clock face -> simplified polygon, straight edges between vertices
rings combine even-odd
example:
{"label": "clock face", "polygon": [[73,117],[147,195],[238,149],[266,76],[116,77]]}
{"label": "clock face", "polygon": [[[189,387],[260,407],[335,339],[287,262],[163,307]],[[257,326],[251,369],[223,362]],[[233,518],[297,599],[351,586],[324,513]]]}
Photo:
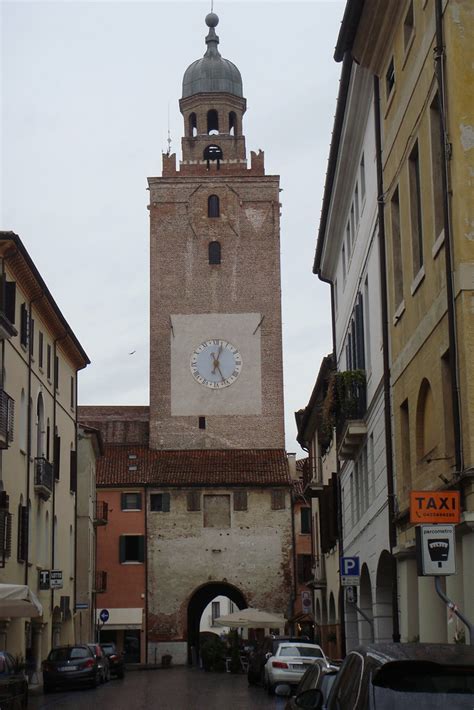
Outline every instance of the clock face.
{"label": "clock face", "polygon": [[211,339],[201,343],[194,351],[191,357],[190,364],[191,372],[196,381],[202,385],[214,389],[221,389],[229,386],[235,382],[241,373],[242,367],[242,358],[236,347],[226,340],[216,339]]}

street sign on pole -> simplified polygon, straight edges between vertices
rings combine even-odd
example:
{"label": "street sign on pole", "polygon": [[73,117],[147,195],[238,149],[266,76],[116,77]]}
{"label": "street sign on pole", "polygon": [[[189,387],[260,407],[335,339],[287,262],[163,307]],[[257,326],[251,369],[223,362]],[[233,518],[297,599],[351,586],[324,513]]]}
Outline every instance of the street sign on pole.
{"label": "street sign on pole", "polygon": [[358,586],[360,579],[360,562],[359,557],[340,557],[340,581],[342,586]]}
{"label": "street sign on pole", "polygon": [[50,589],[63,589],[63,575],[62,570],[50,570]]}
{"label": "street sign on pole", "polygon": [[418,576],[445,576],[455,574],[455,538],[454,525],[440,525],[420,525],[416,527],[416,545]]}
{"label": "street sign on pole", "polygon": [[40,570],[39,575],[39,589],[42,590],[49,590],[50,588],[50,570]]}
{"label": "street sign on pole", "polygon": [[110,615],[108,610],[106,609],[102,609],[100,612],[99,617],[102,622],[102,623],[106,623],[108,620]]}

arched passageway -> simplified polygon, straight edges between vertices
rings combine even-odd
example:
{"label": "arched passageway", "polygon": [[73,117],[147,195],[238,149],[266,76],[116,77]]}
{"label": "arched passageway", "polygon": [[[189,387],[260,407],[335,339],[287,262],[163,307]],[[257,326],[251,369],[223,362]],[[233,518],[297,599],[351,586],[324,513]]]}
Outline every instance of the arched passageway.
{"label": "arched passageway", "polygon": [[[373,640],[373,610],[372,589],[369,571],[367,565],[364,563],[361,570],[360,585],[360,608],[366,616],[359,619],[359,640],[361,644],[371,643]],[[366,620],[369,619],[370,623]]]}
{"label": "arched passageway", "polygon": [[200,620],[203,612],[207,605],[216,597],[221,595],[227,597],[240,609],[246,608],[248,605],[243,594],[235,587],[225,582],[213,582],[202,586],[195,590],[188,603],[187,624],[188,663],[192,665],[193,657],[198,658],[199,654],[199,634]]}
{"label": "arched passageway", "polygon": [[380,556],[377,569],[376,584],[375,626],[375,636],[377,641],[381,642],[388,641],[392,641],[393,630],[392,605],[393,569],[392,557],[388,551],[384,550]]}

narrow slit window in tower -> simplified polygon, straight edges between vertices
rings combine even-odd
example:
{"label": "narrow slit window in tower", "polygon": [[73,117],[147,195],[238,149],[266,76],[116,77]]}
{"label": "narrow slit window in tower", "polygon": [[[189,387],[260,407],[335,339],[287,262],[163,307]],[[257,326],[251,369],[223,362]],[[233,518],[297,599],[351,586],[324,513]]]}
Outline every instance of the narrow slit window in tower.
{"label": "narrow slit window in tower", "polygon": [[209,264],[221,264],[221,246],[220,242],[216,241],[211,241],[209,244],[208,250]]}
{"label": "narrow slit window in tower", "polygon": [[237,132],[237,119],[236,115],[234,111],[229,112],[229,134],[233,136],[235,136]]}
{"label": "narrow slit window in tower", "polygon": [[220,215],[220,210],[219,197],[216,195],[210,195],[208,198],[208,218],[218,218]]}

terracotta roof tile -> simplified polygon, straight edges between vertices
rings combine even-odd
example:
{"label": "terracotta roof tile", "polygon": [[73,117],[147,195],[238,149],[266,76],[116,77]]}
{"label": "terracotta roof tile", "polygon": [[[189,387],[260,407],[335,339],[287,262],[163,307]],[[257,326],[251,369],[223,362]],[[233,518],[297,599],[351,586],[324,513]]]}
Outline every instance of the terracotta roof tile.
{"label": "terracotta roof tile", "polygon": [[154,450],[141,446],[106,445],[104,456],[97,462],[97,486],[131,485],[178,486],[199,486],[212,485],[232,486],[236,485],[269,486],[290,485],[287,460],[284,450],[265,449],[237,450],[186,450],[182,451]]}

